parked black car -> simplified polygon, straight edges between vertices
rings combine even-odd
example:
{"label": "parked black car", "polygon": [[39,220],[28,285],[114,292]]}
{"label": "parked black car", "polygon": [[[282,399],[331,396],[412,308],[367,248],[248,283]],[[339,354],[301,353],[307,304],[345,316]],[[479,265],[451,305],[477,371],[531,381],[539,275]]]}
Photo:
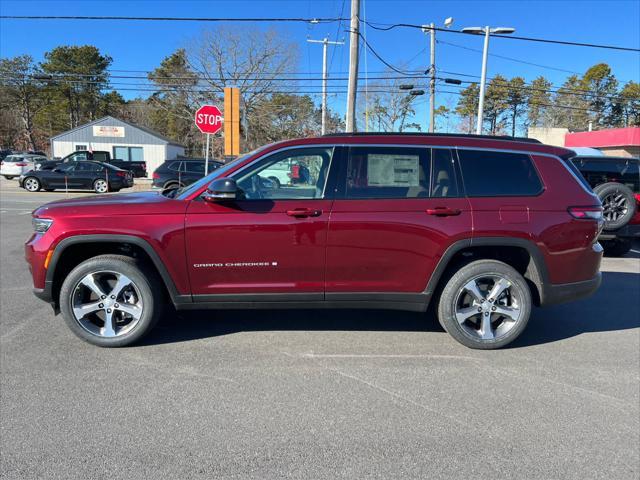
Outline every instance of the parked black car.
{"label": "parked black car", "polygon": [[90,161],[75,161],[62,164],[50,170],[30,171],[19,177],[19,185],[28,191],[35,192],[41,189],[48,191],[59,189],[88,189],[93,190],[97,193],[116,192],[123,188],[133,187],[133,176],[131,172],[116,167],[107,163]]}
{"label": "parked black car", "polygon": [[[176,160],[170,160],[166,161],[155,170],[153,174],[153,187],[162,189],[186,186],[196,181],[204,176],[205,170],[205,159],[178,159]],[[209,161],[208,168],[209,173],[225,164],[215,161]]]}
{"label": "parked black car", "polygon": [[146,162],[142,161],[128,161],[112,158],[110,152],[106,151],[92,151],[80,150],[72,153],[60,159],[37,162],[35,166],[35,170],[50,170],[64,163],[82,161],[92,161],[103,162],[125,170],[131,171],[134,177],[147,177]]}
{"label": "parked black car", "polygon": [[606,254],[613,256],[622,256],[631,249],[633,238],[640,238],[640,159],[627,157],[587,156],[578,156],[573,158],[573,162],[594,191],[598,196],[603,204],[605,225],[599,239],[605,250]]}

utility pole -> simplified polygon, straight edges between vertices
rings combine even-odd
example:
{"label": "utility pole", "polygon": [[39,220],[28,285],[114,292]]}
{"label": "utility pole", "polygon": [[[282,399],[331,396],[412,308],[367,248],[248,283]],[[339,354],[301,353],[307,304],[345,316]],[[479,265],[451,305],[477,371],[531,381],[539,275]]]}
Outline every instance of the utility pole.
{"label": "utility pole", "polygon": [[356,129],[356,96],[357,92],[359,45],[359,26],[360,0],[351,0],[350,44],[350,57],[347,102],[346,117],[346,132],[354,132]]}
{"label": "utility pole", "polygon": [[436,32],[434,23],[430,23],[430,93],[429,132],[432,133],[435,131],[435,83],[436,79],[435,60],[435,51],[436,41],[435,36]]}
{"label": "utility pole", "polygon": [[322,136],[326,133],[327,117],[328,112],[327,105],[327,82],[328,78],[327,63],[327,45],[343,45],[345,42],[331,41],[326,37],[322,40],[317,40],[307,39],[307,42],[312,43],[323,43],[323,53],[322,88],[322,106],[321,129]]}

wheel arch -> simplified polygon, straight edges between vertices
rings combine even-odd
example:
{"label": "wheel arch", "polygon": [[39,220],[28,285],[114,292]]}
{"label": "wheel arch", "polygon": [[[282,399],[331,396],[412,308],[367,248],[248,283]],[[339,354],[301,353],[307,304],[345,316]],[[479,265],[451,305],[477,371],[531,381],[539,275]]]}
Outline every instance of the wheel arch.
{"label": "wheel arch", "polygon": [[439,294],[450,275],[467,263],[480,259],[492,259],[502,261],[516,269],[525,279],[530,287],[534,304],[541,305],[545,303],[545,286],[548,282],[548,274],[545,262],[541,251],[532,241],[523,238],[503,237],[480,237],[459,240],[448,247],[442,256],[428,282],[424,292],[430,299]]}
{"label": "wheel arch", "polygon": [[91,235],[79,235],[63,239],[54,249],[47,271],[45,281],[45,290],[49,290],[49,295],[56,311],[58,310],[60,289],[65,276],[80,263],[90,258],[104,254],[117,253],[141,259],[156,271],[169,297],[174,304],[191,302],[191,295],[181,295],[178,291],[172,278],[158,254],[148,241],[142,238],[130,235],[98,234]]}

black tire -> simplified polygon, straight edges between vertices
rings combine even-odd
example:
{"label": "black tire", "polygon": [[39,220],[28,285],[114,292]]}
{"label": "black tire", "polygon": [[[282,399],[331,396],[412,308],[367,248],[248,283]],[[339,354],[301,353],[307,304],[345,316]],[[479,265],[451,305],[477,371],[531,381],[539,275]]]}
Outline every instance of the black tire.
{"label": "black tire", "polygon": [[4,175],[5,179],[10,180],[11,180],[16,177],[9,175]]}
{"label": "black tire", "polygon": [[604,254],[609,257],[619,257],[624,255],[630,251],[632,247],[632,240],[618,238],[613,240],[606,240],[600,242],[604,250]]}
{"label": "black tire", "polygon": [[22,183],[23,188],[28,191],[33,192],[38,192],[41,188],[41,182],[35,177],[31,176],[25,178]]}
{"label": "black tire", "polygon": [[[155,273],[138,261],[129,257],[118,255],[101,255],[87,260],[78,265],[69,273],[61,287],[59,301],[61,311],[67,325],[75,335],[91,344],[103,347],[122,347],[132,345],[150,332],[162,315],[163,305],[163,288]],[[74,295],[78,294],[76,289],[87,275],[100,273],[113,272],[127,276],[136,288],[142,303],[140,316],[135,325],[129,330],[115,336],[107,337],[90,331],[77,320],[73,310]],[[97,313],[104,314],[103,309],[99,309]],[[120,301],[116,297],[115,302]]]}
{"label": "black tire", "polygon": [[[512,267],[502,262],[494,260],[478,260],[465,265],[449,278],[440,296],[438,306],[438,318],[443,328],[458,342],[472,349],[495,349],[503,347],[516,339],[525,328],[528,322],[532,306],[531,292],[525,279]],[[492,276],[506,281],[508,287],[494,299],[487,298],[493,284],[489,280]],[[485,301],[481,303],[468,301],[473,298],[464,287],[472,283],[475,284]],[[496,309],[517,312],[517,319],[507,321],[508,317],[501,315]],[[482,332],[483,319],[488,319],[490,334],[485,337]],[[462,322],[457,320],[457,315],[468,318]],[[487,289],[483,290],[479,288],[486,281]],[[492,328],[495,324],[495,334]]]}
{"label": "black tire", "polygon": [[604,209],[604,218],[605,222],[604,229],[608,231],[616,230],[624,226],[632,219],[635,214],[636,208],[636,201],[632,191],[626,185],[611,182],[596,186],[594,191],[601,201]]}

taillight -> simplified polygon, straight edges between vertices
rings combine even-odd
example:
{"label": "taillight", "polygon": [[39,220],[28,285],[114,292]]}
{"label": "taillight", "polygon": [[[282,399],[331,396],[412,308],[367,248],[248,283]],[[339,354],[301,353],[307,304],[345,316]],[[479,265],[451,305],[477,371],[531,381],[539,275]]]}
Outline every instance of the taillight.
{"label": "taillight", "polygon": [[599,206],[589,206],[587,207],[569,207],[568,211],[571,216],[577,219],[603,221],[603,208]]}
{"label": "taillight", "polygon": [[127,173],[126,172],[122,172],[118,171],[120,172],[116,172],[116,176],[121,177],[123,178],[127,176]]}
{"label": "taillight", "polygon": [[160,178],[160,174],[156,172],[155,171],[152,175],[153,180],[154,179],[158,179]]}
{"label": "taillight", "polygon": [[26,163],[16,163],[15,165],[20,167],[24,167],[29,165]]}

